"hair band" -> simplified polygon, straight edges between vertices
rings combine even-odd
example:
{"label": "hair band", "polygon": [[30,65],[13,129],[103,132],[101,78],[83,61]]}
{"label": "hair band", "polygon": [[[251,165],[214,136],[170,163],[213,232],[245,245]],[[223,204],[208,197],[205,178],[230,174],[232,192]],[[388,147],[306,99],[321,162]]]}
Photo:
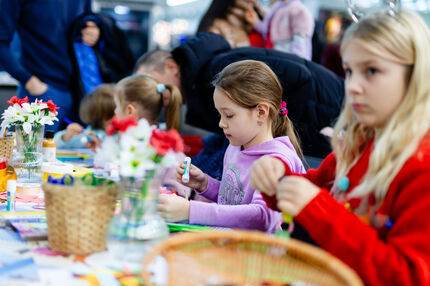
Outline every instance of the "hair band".
{"label": "hair band", "polygon": [[288,114],[288,110],[286,106],[286,102],[284,101],[283,100],[280,107],[280,111],[279,111],[282,115],[286,115]]}
{"label": "hair band", "polygon": [[158,92],[161,93],[162,93],[166,90],[166,86],[164,84],[158,83],[156,87]]}

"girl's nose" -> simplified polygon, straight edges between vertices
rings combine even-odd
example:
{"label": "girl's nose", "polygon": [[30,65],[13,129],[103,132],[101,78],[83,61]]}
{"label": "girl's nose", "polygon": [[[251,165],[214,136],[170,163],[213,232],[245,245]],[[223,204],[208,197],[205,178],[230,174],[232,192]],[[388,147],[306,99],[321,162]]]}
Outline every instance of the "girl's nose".
{"label": "girl's nose", "polygon": [[219,127],[223,129],[226,128],[226,125],[222,118],[221,118],[219,122]]}
{"label": "girl's nose", "polygon": [[362,86],[360,82],[359,76],[352,74],[345,79],[345,90],[347,94],[354,95],[360,94],[362,91]]}

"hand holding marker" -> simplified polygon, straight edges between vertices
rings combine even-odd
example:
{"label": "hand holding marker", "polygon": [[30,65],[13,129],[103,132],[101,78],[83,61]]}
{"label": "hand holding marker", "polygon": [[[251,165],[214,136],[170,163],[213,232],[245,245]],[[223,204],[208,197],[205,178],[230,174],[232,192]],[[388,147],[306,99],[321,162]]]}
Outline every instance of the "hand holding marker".
{"label": "hand holding marker", "polygon": [[190,179],[190,175],[191,159],[190,157],[186,157],[184,160],[184,171],[182,177],[182,182],[187,183],[188,183]]}

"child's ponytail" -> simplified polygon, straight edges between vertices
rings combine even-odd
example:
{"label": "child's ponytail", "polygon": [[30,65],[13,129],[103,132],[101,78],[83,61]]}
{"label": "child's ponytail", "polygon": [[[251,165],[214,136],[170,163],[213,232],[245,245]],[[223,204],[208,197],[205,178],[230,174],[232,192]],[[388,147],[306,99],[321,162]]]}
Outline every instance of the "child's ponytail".
{"label": "child's ponytail", "polygon": [[167,130],[174,129],[178,130],[179,132],[180,124],[180,108],[182,101],[182,97],[180,92],[178,88],[174,85],[166,84],[165,86],[168,91],[169,89],[170,95],[170,99],[166,107],[165,118],[166,122]]}
{"label": "child's ponytail", "polygon": [[272,123],[272,133],[274,138],[284,136],[288,136],[297,153],[299,157],[303,159],[303,155],[298,135],[296,133],[293,124],[287,115],[288,114],[281,114],[280,111],[276,117],[276,114],[273,118]]}

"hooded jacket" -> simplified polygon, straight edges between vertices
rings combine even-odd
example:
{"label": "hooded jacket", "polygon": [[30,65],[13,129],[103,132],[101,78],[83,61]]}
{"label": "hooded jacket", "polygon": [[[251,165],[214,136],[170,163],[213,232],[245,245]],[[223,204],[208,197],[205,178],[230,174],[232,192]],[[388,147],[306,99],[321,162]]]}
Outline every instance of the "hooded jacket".
{"label": "hooded jacket", "polygon": [[261,193],[255,190],[250,186],[249,173],[252,163],[256,160],[265,155],[279,157],[288,164],[291,169],[298,173],[305,173],[304,167],[288,137],[284,136],[263,143],[241,151],[241,146],[235,146],[229,145],[224,156],[224,167],[222,180],[218,181],[208,176],[208,185],[206,190],[200,194],[208,199],[217,203],[217,204],[194,201],[190,201],[190,212],[189,223],[196,224],[258,230],[272,232],[280,228],[282,218],[280,213],[269,209],[263,199]]}
{"label": "hooded jacket", "polygon": [[[73,63],[75,77],[73,79],[74,86],[78,89],[75,92],[77,98],[76,102],[80,102],[80,99],[88,93],[87,86],[92,84],[84,81],[92,79],[88,74],[97,74],[101,81],[97,83],[114,83],[131,74],[135,61],[124,32],[118,28],[114,19],[109,16],[103,14],[85,13],[76,18],[72,24],[69,31],[69,48],[71,52],[71,56]],[[74,44],[81,41],[81,35],[80,31],[85,27],[87,21],[94,21],[100,30],[100,36],[99,40],[93,48],[87,47],[86,48],[92,49],[95,59],[89,62],[90,57],[78,57],[79,53],[89,54],[87,50],[81,51],[77,50],[82,46]],[[97,86],[93,84],[93,87]]]}
{"label": "hooded jacket", "polygon": [[269,65],[278,77],[283,87],[283,100],[287,102],[288,114],[294,125],[301,141],[304,154],[317,157],[325,157],[331,150],[330,143],[324,135],[320,134],[321,129],[334,123],[340,113],[344,92],[344,81],[332,72],[317,64],[294,55],[267,49],[251,47],[231,49],[227,41],[220,36],[212,33],[200,33],[195,37],[190,39],[172,51],[173,58],[180,65],[182,90],[188,106],[186,118],[187,123],[214,132],[221,133],[218,123],[218,113],[214,107],[213,98],[214,88],[211,83],[217,73],[229,64],[237,61],[249,59],[262,61]]}

